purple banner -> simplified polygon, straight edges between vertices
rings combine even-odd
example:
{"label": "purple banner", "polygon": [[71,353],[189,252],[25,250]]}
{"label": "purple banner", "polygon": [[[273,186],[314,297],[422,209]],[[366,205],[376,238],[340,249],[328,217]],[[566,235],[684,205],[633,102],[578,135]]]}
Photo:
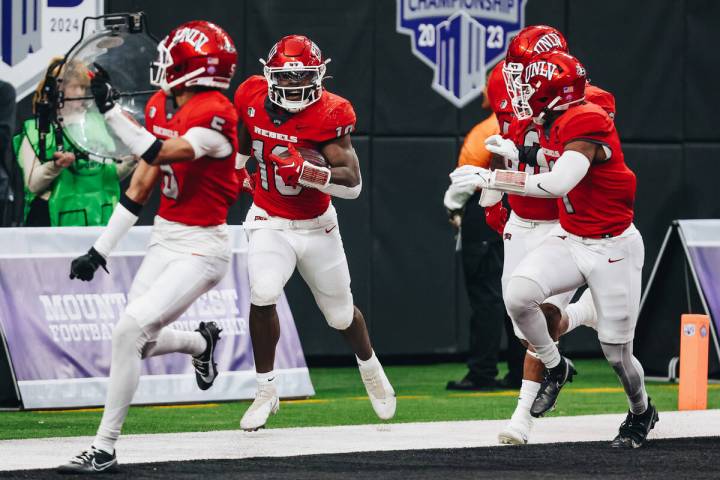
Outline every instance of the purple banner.
{"label": "purple banner", "polygon": [[[128,252],[110,258],[108,263],[109,275],[100,270],[92,282],[71,281],[68,277],[70,263],[75,254],[0,256],[0,324],[8,346],[11,362],[25,408],[99,405],[104,402],[104,392],[110,365],[112,331],[124,309],[132,280],[141,263],[143,252]],[[221,374],[212,389],[202,393],[196,388],[190,356],[183,354],[172,354],[144,359],[140,388],[133,403],[155,403],[224,400],[252,398],[255,390],[254,367],[248,323],[249,291],[245,250],[234,251],[228,274],[217,286],[197,300],[170,328],[193,331],[201,321],[216,321],[223,330],[215,355]],[[282,329],[275,364],[281,379],[281,396],[302,397],[314,394],[307,370],[300,342],[285,296],[277,305]]]}
{"label": "purple banner", "polygon": [[708,305],[710,315],[715,327],[715,332],[720,332],[720,288],[717,287],[720,285],[720,245],[716,246],[688,246],[688,250],[690,254],[699,282]]}

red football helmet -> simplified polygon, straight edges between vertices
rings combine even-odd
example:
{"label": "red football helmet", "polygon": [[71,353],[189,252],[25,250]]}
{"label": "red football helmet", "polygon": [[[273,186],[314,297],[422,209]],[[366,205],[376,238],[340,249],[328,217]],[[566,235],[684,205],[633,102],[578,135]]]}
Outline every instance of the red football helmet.
{"label": "red football helmet", "polygon": [[542,124],[547,112],[564,110],[574,104],[582,102],[585,98],[586,70],[578,59],[567,53],[554,51],[536,55],[523,64],[522,77],[517,85],[519,93],[515,96],[511,95],[513,110],[519,120],[531,118],[538,124]]}
{"label": "red football helmet", "polygon": [[544,25],[532,25],[524,28],[512,39],[508,46],[506,57],[507,63],[523,63],[524,60],[528,60],[537,54],[544,53],[551,51],[559,51],[568,53],[569,49],[566,40],[561,32],[552,27]]}
{"label": "red football helmet", "polygon": [[503,72],[507,88],[511,98],[519,94],[518,87],[522,70],[522,66],[538,54],[554,51],[569,53],[566,39],[557,29],[544,25],[534,25],[523,28],[511,41],[508,46],[505,65]]}
{"label": "red football helmet", "polygon": [[323,60],[321,51],[317,45],[307,37],[299,35],[288,35],[279,40],[269,51],[267,60],[259,59],[264,66],[264,74],[268,84],[268,97],[271,102],[292,113],[298,112],[320,99],[322,92],[322,81],[326,71],[326,65],[331,59]]}
{"label": "red football helmet", "polygon": [[222,28],[210,22],[197,20],[185,23],[171,31],[158,46],[158,58],[151,68],[151,84],[158,86],[167,94],[171,94],[172,89],[193,86],[201,86],[225,89],[229,88],[231,79],[235,72],[237,57],[237,51],[231,38]]}

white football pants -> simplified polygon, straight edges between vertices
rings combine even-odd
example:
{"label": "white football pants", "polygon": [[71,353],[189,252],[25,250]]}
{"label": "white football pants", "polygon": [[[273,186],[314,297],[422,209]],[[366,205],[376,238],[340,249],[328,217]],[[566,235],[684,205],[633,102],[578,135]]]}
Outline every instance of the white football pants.
{"label": "white football pants", "polygon": [[198,355],[206,349],[206,341],[199,332],[186,332],[163,328],[178,318],[196,299],[216,285],[226,274],[229,264],[226,259],[176,252],[157,244],[150,247],[133,281],[128,297],[128,305],[113,331],[111,368],[106,402],[101,423],[93,446],[111,452],[120,432],[139,381],[142,358],[176,352]]}
{"label": "white football pants", "polygon": [[[523,220],[512,211],[510,217],[505,227],[503,236],[504,258],[502,281],[503,298],[507,299],[507,286],[513,273],[519,264],[548,237],[555,227],[559,225],[557,221],[539,222]],[[575,293],[575,289],[546,298],[544,302],[553,304],[563,311],[567,308]],[[512,321],[515,335],[522,340],[526,340],[512,315],[508,309],[508,314]]]}
{"label": "white football pants", "polygon": [[347,329],[352,323],[354,310],[349,271],[335,211],[331,205],[326,213],[314,219],[295,221],[270,216],[262,209],[253,205],[248,213],[245,225],[249,240],[248,264],[251,293],[251,303],[257,306],[266,306],[276,304],[286,284],[296,267],[310,289],[319,308],[330,326],[339,330]]}

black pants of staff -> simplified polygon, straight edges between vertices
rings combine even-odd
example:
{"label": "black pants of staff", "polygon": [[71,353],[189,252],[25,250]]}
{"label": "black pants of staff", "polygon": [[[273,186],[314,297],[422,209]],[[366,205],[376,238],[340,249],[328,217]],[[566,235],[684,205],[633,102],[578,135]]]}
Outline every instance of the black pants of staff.
{"label": "black pants of staff", "polygon": [[502,296],[501,280],[503,261],[503,243],[501,237],[496,233],[480,235],[475,227],[470,231],[468,222],[485,222],[481,216],[478,220],[478,212],[471,212],[472,206],[476,202],[470,199],[463,224],[462,251],[462,258],[466,287],[472,311],[470,331],[470,355],[467,363],[469,368],[468,379],[474,382],[484,384],[493,382],[498,373],[497,367],[503,327],[507,333],[508,345],[506,356],[509,368],[509,373],[507,379],[510,384],[519,385],[521,380],[525,349],[513,333],[511,321],[507,315]]}

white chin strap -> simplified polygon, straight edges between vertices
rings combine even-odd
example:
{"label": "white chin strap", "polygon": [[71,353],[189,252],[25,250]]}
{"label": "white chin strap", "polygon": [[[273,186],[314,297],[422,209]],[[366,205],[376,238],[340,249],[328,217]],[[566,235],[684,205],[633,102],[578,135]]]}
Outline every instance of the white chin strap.
{"label": "white chin strap", "polygon": [[201,67],[180,77],[169,83],[166,83],[165,77],[163,77],[161,88],[167,95],[171,94],[171,90],[176,86],[189,81],[201,75],[206,71],[205,67]]}

